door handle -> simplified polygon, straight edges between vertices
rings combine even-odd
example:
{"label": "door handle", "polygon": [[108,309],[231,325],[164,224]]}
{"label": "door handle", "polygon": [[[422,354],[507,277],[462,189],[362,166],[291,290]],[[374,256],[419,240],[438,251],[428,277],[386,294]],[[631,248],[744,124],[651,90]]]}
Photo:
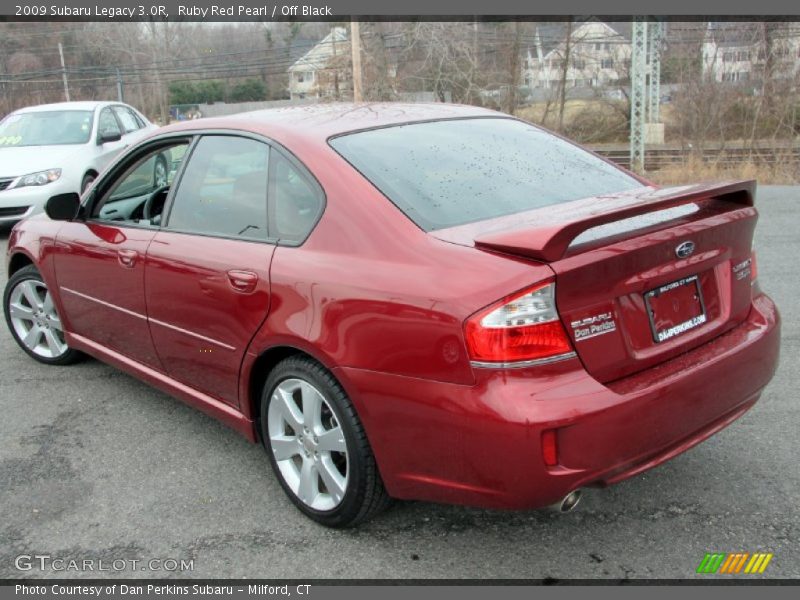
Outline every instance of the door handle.
{"label": "door handle", "polygon": [[254,291],[258,282],[258,276],[255,272],[240,270],[230,270],[227,273],[229,283],[234,290],[243,293],[250,293]]}
{"label": "door handle", "polygon": [[120,264],[124,267],[129,268],[133,268],[139,255],[137,251],[133,250],[127,250],[123,249],[118,251],[118,260]]}

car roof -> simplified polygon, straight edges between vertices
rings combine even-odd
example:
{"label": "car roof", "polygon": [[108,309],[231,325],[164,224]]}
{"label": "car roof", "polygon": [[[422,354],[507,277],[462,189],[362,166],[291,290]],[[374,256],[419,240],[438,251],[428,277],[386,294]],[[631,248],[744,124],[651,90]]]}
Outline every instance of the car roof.
{"label": "car roof", "polygon": [[38,105],[21,108],[14,111],[14,113],[27,112],[40,112],[60,110],[86,110],[93,111],[97,108],[120,103],[107,101],[74,101],[70,102],[64,102]]}
{"label": "car roof", "polygon": [[332,136],[360,130],[424,121],[459,118],[484,117],[508,117],[503,114],[479,107],[440,103],[421,103],[417,104],[397,103],[327,103],[262,110],[226,116],[185,121],[162,128],[159,132],[225,129],[243,130],[264,135],[283,143],[306,141],[323,142]]}

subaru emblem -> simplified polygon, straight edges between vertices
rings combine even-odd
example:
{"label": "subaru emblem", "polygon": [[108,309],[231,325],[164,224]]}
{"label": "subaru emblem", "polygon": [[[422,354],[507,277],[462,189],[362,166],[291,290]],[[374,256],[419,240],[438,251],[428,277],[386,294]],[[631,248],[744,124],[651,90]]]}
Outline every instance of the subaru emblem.
{"label": "subaru emblem", "polygon": [[678,245],[675,249],[675,253],[678,258],[685,258],[689,256],[694,252],[695,246],[694,242],[690,241],[685,241]]}

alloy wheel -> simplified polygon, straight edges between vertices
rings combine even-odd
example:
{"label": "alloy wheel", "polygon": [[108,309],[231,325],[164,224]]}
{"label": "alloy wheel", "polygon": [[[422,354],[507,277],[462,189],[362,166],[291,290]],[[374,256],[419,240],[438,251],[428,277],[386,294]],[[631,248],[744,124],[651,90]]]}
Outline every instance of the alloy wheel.
{"label": "alloy wheel", "polygon": [[280,382],[272,392],[267,418],[269,445],[280,473],[288,487],[303,504],[317,511],[328,511],[338,507],[347,491],[348,479],[348,451],[343,431],[329,403],[318,389],[303,379],[291,378]]}
{"label": "alloy wheel", "polygon": [[62,325],[54,304],[52,296],[43,282],[31,279],[24,279],[17,284],[11,292],[8,306],[10,321],[19,339],[30,351],[39,356],[50,359],[56,359],[64,355],[69,349],[65,341]]}

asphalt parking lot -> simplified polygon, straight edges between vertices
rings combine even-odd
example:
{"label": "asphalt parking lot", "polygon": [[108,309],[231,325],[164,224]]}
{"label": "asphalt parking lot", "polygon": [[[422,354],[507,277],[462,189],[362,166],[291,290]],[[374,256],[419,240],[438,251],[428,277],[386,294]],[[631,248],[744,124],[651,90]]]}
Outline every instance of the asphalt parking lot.
{"label": "asphalt parking lot", "polygon": [[[69,559],[194,559],[194,569],[183,577],[337,578],[691,578],[705,552],[768,551],[775,555],[764,577],[800,578],[800,463],[798,459],[800,360],[800,187],[760,187],[757,200],[761,215],[756,239],[760,284],[778,303],[783,317],[782,361],[778,373],[754,409],[723,432],[660,468],[606,490],[588,490],[578,510],[564,517],[547,512],[509,513],[418,503],[402,503],[357,530],[332,531],[312,523],[293,508],[274,479],[263,451],[204,415],[93,359],[72,367],[47,367],[34,362],[16,347],[3,322],[0,343],[0,578],[55,576],[54,572],[20,571],[13,566],[18,555],[44,554]],[[175,577],[180,573],[124,571],[118,576]],[[0,233],[3,256],[9,233]]]}

